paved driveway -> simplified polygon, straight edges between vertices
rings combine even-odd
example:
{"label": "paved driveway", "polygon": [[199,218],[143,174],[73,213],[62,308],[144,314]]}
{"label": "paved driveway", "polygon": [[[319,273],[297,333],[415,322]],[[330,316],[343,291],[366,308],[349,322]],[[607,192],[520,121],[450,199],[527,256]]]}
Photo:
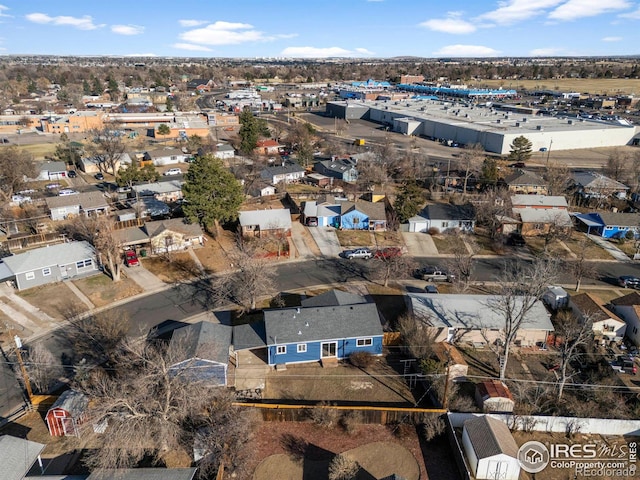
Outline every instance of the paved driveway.
{"label": "paved driveway", "polygon": [[140,266],[128,267],[123,268],[123,272],[145,291],[150,292],[162,289],[166,286],[166,284],[143,266],[143,259]]}
{"label": "paved driveway", "polygon": [[338,257],[342,250],[334,228],[330,227],[311,227],[309,230],[321,252],[322,255],[329,258],[333,258]]}
{"label": "paved driveway", "polygon": [[409,254],[410,256],[419,257],[430,257],[437,256],[440,255],[430,234],[415,232],[401,232]]}

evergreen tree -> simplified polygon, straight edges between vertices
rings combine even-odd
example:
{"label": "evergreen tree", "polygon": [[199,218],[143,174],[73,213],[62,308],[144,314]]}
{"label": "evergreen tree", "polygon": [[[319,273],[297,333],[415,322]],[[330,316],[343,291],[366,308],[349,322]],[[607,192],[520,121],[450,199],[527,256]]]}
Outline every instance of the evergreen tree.
{"label": "evergreen tree", "polygon": [[240,140],[240,151],[245,154],[250,154],[255,148],[261,136],[268,137],[270,133],[265,121],[254,116],[250,109],[245,108],[239,117],[239,121],[241,125],[239,132]]}
{"label": "evergreen tree", "polygon": [[424,203],[424,195],[422,190],[415,181],[410,181],[403,185],[397,195],[394,207],[401,223],[405,223],[410,218],[416,215],[422,207]]}
{"label": "evergreen tree", "polygon": [[221,160],[209,155],[196,158],[185,175],[185,183],[182,188],[184,196],[183,210],[188,220],[192,222],[197,222],[207,230],[215,234],[218,233],[220,223],[235,220],[238,214],[238,210],[243,200],[242,186],[229,170],[225,169]]}
{"label": "evergreen tree", "polygon": [[520,136],[515,138],[510,146],[509,160],[516,162],[523,162],[527,160],[531,157],[532,151],[532,142],[523,136]]}
{"label": "evergreen tree", "polygon": [[498,168],[496,160],[492,158],[488,157],[483,161],[480,178],[485,187],[490,185],[495,186],[497,182],[498,178]]}

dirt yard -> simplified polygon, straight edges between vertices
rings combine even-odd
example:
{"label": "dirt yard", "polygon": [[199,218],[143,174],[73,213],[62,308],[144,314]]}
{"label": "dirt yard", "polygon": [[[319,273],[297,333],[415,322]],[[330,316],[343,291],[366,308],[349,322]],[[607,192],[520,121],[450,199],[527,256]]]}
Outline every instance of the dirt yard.
{"label": "dirt yard", "polygon": [[86,307],[63,282],[56,283],[33,288],[16,293],[24,299],[48,315],[53,318],[60,319],[64,317],[64,313],[68,311],[71,305],[75,308],[76,314],[79,308],[82,311],[87,311]]}
{"label": "dirt yard", "polygon": [[303,399],[309,402],[329,401],[344,402],[371,402],[413,406],[416,400],[399,372],[400,363],[394,360],[387,362],[385,357],[379,357],[372,366],[365,369],[356,368],[346,363],[340,364],[336,367],[323,367],[316,363],[287,366],[287,370],[267,372],[266,387],[263,393],[264,399],[283,399],[296,400]]}
{"label": "dirt yard", "polygon": [[[394,435],[391,427],[379,425],[357,425],[351,436],[338,426],[324,428],[308,422],[265,422],[260,427],[247,447],[251,453],[247,467],[248,477],[257,480],[307,480],[326,480],[328,465],[331,459],[337,454],[349,451],[352,455],[363,463],[370,475],[358,476],[358,479],[382,478],[393,473],[397,473],[408,479],[425,479],[429,478],[415,429],[403,429],[403,436]],[[292,455],[292,444],[305,445],[303,457]],[[446,480],[448,477],[433,477]]]}
{"label": "dirt yard", "polygon": [[404,244],[400,232],[378,232],[346,230],[337,230],[336,233],[341,246],[345,248],[364,247],[369,247],[374,248],[390,246],[403,246]]}

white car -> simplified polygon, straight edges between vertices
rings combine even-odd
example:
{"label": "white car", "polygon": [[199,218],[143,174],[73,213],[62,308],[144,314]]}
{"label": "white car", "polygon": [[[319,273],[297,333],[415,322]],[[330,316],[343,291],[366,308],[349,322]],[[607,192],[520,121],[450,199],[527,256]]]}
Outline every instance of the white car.
{"label": "white car", "polygon": [[63,196],[74,195],[79,194],[79,192],[75,190],[69,189],[61,189],[58,194],[59,196]]}
{"label": "white car", "polygon": [[180,175],[182,174],[182,170],[179,168],[171,168],[163,173],[164,176],[169,176]]}

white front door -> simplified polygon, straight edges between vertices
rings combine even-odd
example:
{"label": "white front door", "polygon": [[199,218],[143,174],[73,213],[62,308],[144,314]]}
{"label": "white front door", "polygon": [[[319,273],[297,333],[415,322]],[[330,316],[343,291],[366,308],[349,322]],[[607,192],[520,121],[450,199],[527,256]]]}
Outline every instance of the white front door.
{"label": "white front door", "polygon": [[337,355],[337,342],[324,342],[322,343],[321,344],[321,358],[327,358],[336,357]]}

